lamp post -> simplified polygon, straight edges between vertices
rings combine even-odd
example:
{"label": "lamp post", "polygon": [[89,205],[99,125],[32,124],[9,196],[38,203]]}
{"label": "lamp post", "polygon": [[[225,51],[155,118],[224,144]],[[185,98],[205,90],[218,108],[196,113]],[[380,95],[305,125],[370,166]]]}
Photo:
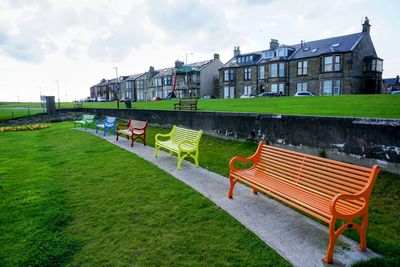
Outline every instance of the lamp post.
{"label": "lamp post", "polygon": [[115,89],[116,89],[115,91],[117,99],[117,109],[119,109],[119,94],[118,89],[119,91],[118,75],[118,68],[116,67],[113,68],[116,70],[116,82]]}
{"label": "lamp post", "polygon": [[59,80],[56,80],[57,84],[57,88],[58,98],[58,107],[60,110],[60,102],[59,87]]}

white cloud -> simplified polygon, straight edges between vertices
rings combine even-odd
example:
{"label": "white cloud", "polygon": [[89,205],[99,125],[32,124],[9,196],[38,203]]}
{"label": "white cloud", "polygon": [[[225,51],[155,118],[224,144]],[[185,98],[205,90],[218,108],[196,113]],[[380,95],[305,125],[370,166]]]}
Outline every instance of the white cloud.
{"label": "white cloud", "polygon": [[214,52],[219,53],[223,62],[231,59],[233,47],[239,45],[242,52],[258,51],[267,48],[270,39],[274,38],[285,44],[295,44],[303,40],[309,41],[332,36],[352,33],[361,31],[360,20],[368,14],[372,25],[371,33],[378,55],[385,59],[385,76],[394,76],[398,73],[400,56],[392,52],[397,50],[399,22],[396,11],[396,1],[388,1],[383,5],[372,1],[356,0],[319,1],[307,0],[300,2],[292,0],[271,1],[253,0],[186,0],[137,0],[130,2],[122,0],[86,0],[82,1],[52,0],[1,0],[0,5],[0,100],[16,100],[18,91],[22,100],[38,100],[39,90],[54,94],[55,80],[60,80],[61,99],[67,94],[69,99],[80,98],[88,95],[90,86],[101,79],[114,77],[115,73],[114,66],[118,66],[120,74],[125,75],[146,71],[150,65],[160,68],[172,66],[176,59],[184,60],[186,52],[195,52],[187,58],[190,62],[210,59]]}

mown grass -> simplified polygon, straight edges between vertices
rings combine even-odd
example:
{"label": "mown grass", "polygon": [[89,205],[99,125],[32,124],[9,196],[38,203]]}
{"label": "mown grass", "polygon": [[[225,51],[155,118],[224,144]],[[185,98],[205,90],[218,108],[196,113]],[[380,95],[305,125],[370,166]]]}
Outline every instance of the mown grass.
{"label": "mown grass", "polygon": [[[400,95],[341,95],[339,96],[296,97],[257,98],[245,99],[211,99],[207,100],[203,99],[198,100],[198,110],[205,111],[247,112],[251,112],[271,114],[289,114],[310,115],[333,116],[367,117],[384,118],[400,118]],[[154,102],[150,101],[132,103],[133,108],[142,109],[173,110],[173,103],[177,103],[179,100],[163,100]],[[117,102],[110,102],[104,103],[94,102],[92,103],[83,103],[83,108],[117,108]],[[74,103],[61,103],[61,108],[73,108]],[[12,106],[12,103],[8,103],[2,102],[0,106]],[[26,103],[32,106],[40,106],[40,103]],[[121,109],[125,108],[125,104],[121,101],[120,106]],[[18,105],[22,106],[23,102]]]}
{"label": "mown grass", "polygon": [[14,109],[4,108],[6,109],[0,108],[0,121],[8,120],[14,118],[23,117],[32,115],[40,113],[43,113],[43,110],[34,110],[30,109],[28,112],[28,109]]}
{"label": "mown grass", "polygon": [[[367,234],[367,243],[369,248],[385,256],[384,258],[371,261],[373,262],[379,262],[381,266],[392,266],[391,263],[396,262],[400,262],[400,198],[400,176],[386,172],[382,172],[378,177],[371,197],[369,216],[369,222]],[[220,174],[227,177],[229,174],[229,169],[228,165],[230,160],[233,156],[249,156],[253,154],[257,148],[257,144],[249,142],[240,142],[227,140],[223,140],[219,138],[203,135],[200,145],[200,151],[199,158],[200,166],[209,170]],[[148,133],[147,144],[154,146],[154,137],[156,133],[168,133],[170,129],[159,127],[150,127]],[[354,230],[348,230],[343,233],[359,243],[359,238],[358,233]],[[356,266],[374,266],[370,263],[361,263]]]}
{"label": "mown grass", "polygon": [[263,242],[234,219],[203,196],[158,168],[142,159],[97,137],[71,129],[71,123],[59,123],[41,131],[6,133],[0,135],[0,238],[0,266],[54,266],[69,265],[110,266],[133,265],[160,266],[191,265],[214,266],[239,265],[288,266],[289,264]]}

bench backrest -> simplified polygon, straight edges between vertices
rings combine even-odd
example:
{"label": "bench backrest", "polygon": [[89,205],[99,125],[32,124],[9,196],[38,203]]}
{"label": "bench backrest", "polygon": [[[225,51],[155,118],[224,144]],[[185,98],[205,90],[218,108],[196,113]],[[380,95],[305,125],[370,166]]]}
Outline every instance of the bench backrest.
{"label": "bench backrest", "polygon": [[94,120],[95,115],[84,114],[82,118],[83,121],[90,121]]}
{"label": "bench backrest", "polygon": [[111,124],[116,122],[116,117],[112,117],[106,116],[105,121],[105,123],[107,123]]}
{"label": "bench backrest", "polygon": [[197,99],[181,99],[180,101],[180,105],[197,105]]}
{"label": "bench backrest", "polygon": [[200,139],[203,132],[202,130],[198,131],[184,128],[178,127],[174,125],[172,130],[171,132],[172,138],[171,136],[171,141],[176,142],[186,141],[198,143]]}
{"label": "bench backrest", "polygon": [[[377,173],[374,173],[372,169],[332,160],[283,149],[260,143],[258,159],[255,168],[262,171],[272,177],[289,184],[293,184],[310,189],[319,195],[323,195],[331,198],[339,193],[350,194],[360,193],[364,189],[368,189],[367,196],[369,198]],[[358,199],[349,201],[347,204],[359,207],[364,204],[364,200]]]}
{"label": "bench backrest", "polygon": [[135,128],[138,129],[143,129],[147,127],[148,123],[148,121],[144,121],[134,120],[131,119],[129,122],[128,128],[131,129]]}

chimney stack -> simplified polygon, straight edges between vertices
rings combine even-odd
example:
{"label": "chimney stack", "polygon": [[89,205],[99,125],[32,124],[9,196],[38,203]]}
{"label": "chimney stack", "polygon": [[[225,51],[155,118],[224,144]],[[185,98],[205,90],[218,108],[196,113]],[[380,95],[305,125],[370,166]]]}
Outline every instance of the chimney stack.
{"label": "chimney stack", "polygon": [[219,54],[215,53],[214,56],[214,60],[220,59],[220,58]]}
{"label": "chimney stack", "polygon": [[175,63],[175,68],[181,68],[184,64],[184,62],[182,61],[176,60]]}
{"label": "chimney stack", "polygon": [[240,47],[238,46],[236,47],[235,45],[234,50],[234,57],[238,56],[239,54],[240,56]]}
{"label": "chimney stack", "polygon": [[370,26],[368,17],[365,17],[365,20],[363,24],[362,25],[362,32],[365,33],[370,34],[370,30],[371,24]]}
{"label": "chimney stack", "polygon": [[270,44],[270,50],[274,50],[278,48],[279,47],[279,43],[277,39],[271,39]]}

